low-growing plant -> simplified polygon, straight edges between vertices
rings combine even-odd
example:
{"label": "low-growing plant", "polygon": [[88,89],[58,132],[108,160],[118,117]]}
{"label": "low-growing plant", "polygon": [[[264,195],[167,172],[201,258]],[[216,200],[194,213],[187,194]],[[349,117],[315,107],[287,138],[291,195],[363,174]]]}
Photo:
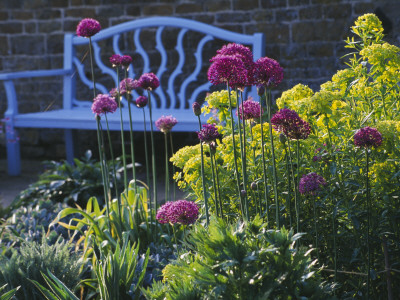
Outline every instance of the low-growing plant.
{"label": "low-growing plant", "polygon": [[12,289],[21,286],[16,295],[17,299],[42,299],[42,296],[34,285],[30,280],[34,280],[45,286],[46,282],[40,272],[44,273],[48,270],[62,281],[68,288],[73,289],[81,279],[82,261],[78,260],[78,256],[70,251],[71,245],[61,240],[52,245],[48,245],[44,236],[41,242],[24,242],[19,249],[12,249],[12,254],[10,258],[3,256],[0,257],[0,285],[7,283],[7,289]]}
{"label": "low-growing plant", "polygon": [[[11,290],[4,293],[0,295],[0,300],[8,300],[12,299],[17,291],[20,287],[18,287],[16,288]],[[1,287],[0,288],[0,292],[1,292],[6,289],[7,285],[7,284]]]}
{"label": "low-growing plant", "polygon": [[283,228],[279,230],[268,230],[266,224],[258,217],[248,223],[239,223],[228,225],[221,219],[213,219],[207,229],[198,224],[187,238],[187,245],[191,251],[181,255],[178,259],[167,265],[163,272],[164,287],[157,284],[154,289],[154,298],[152,289],[147,289],[145,293],[147,299],[301,299],[330,299],[334,286],[322,282],[319,271],[315,266],[316,261],[311,261],[310,252],[302,248],[296,251],[294,244],[303,234],[296,234]]}

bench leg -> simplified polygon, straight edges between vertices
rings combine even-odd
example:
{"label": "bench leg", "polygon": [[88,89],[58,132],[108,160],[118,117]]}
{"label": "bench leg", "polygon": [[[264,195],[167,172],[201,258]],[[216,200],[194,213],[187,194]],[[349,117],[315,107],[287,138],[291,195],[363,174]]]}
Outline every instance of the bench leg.
{"label": "bench leg", "polygon": [[65,140],[66,154],[66,158],[68,163],[73,164],[74,155],[74,151],[73,134],[72,129],[66,129],[64,130]]}
{"label": "bench leg", "polygon": [[19,138],[17,133],[11,121],[6,121],[6,129],[7,151],[8,174],[11,176],[16,176],[20,175],[21,171],[20,148]]}

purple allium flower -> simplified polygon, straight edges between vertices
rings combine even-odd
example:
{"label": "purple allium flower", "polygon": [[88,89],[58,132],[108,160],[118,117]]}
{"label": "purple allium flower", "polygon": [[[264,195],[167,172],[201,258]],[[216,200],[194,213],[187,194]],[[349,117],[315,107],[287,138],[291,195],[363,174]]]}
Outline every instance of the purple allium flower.
{"label": "purple allium flower", "polygon": [[164,116],[164,115],[160,117],[155,123],[156,126],[161,132],[166,133],[170,132],[173,127],[178,123],[177,119],[171,116]]}
{"label": "purple allium flower", "polygon": [[98,116],[109,112],[111,113],[115,112],[117,108],[117,104],[114,98],[109,96],[110,95],[102,94],[98,94],[94,100],[91,108],[93,112],[94,113]]}
{"label": "purple allium flower", "polygon": [[121,64],[124,68],[128,69],[130,64],[132,63],[132,57],[128,55],[123,55],[120,60]]}
{"label": "purple allium flower", "polygon": [[248,81],[248,72],[246,68],[245,64],[239,55],[223,55],[219,54],[211,59],[212,63],[208,70],[208,79],[213,85],[224,84],[228,83],[231,88],[243,88],[247,85]]}
{"label": "purple allium flower", "polygon": [[303,175],[299,183],[299,192],[303,195],[307,194],[314,195],[322,186],[326,185],[326,182],[324,178],[314,172],[313,172],[306,175]]}
{"label": "purple allium flower", "polygon": [[254,80],[256,85],[259,86],[270,87],[274,87],[281,83],[283,79],[283,69],[277,61],[268,57],[264,57],[259,59],[255,62],[254,73]]}
{"label": "purple allium flower", "polygon": [[153,73],[144,73],[146,74],[142,74],[138,81],[140,87],[147,90],[153,90],[159,87],[160,83],[158,77]]}
{"label": "purple allium flower", "polygon": [[113,67],[117,67],[117,66],[121,65],[121,56],[117,54],[113,54],[109,59],[109,60]]}
{"label": "purple allium flower", "polygon": [[199,139],[203,142],[209,144],[212,142],[213,142],[218,138],[220,137],[220,133],[219,133],[217,128],[215,124],[206,124],[202,125],[203,128],[198,132],[197,133]]}
{"label": "purple allium flower", "polygon": [[198,102],[194,102],[192,106],[193,111],[196,116],[202,115],[201,114],[201,106]]}
{"label": "purple allium flower", "polygon": [[89,18],[86,18],[82,20],[78,24],[76,32],[78,36],[84,37],[88,38],[94,35],[100,31],[101,29],[100,23],[97,20]]}
{"label": "purple allium flower", "polygon": [[146,106],[148,102],[148,98],[145,96],[139,96],[136,100],[136,106],[140,108],[142,108]]}
{"label": "purple allium flower", "polygon": [[194,224],[197,219],[199,215],[199,209],[197,205],[193,202],[185,200],[180,200],[173,202],[173,203],[168,209],[169,223],[176,224],[176,223],[185,225]]}
{"label": "purple allium flower", "polygon": [[113,88],[109,91],[109,95],[114,98],[117,98],[118,96],[118,92],[117,88]]}
{"label": "purple allium flower", "polygon": [[295,111],[285,108],[280,110],[271,118],[271,122],[275,130],[282,132],[289,138],[297,140],[301,139],[305,139],[311,134],[311,129],[309,123],[301,119]]}
{"label": "purple allium flower", "polygon": [[359,147],[363,147],[367,148],[374,147],[379,147],[382,143],[382,135],[376,128],[372,128],[367,126],[367,127],[362,128],[357,131],[354,136],[354,144]]}
{"label": "purple allium flower", "polygon": [[166,202],[165,204],[161,206],[157,212],[156,217],[156,219],[159,223],[164,224],[169,223],[169,211],[170,207],[175,203],[173,202]]}
{"label": "purple allium flower", "polygon": [[138,81],[130,78],[125,78],[127,79],[123,79],[120,83],[120,93],[123,94],[128,93],[128,94],[134,89],[138,88],[139,86]]}
{"label": "purple allium flower", "polygon": [[247,100],[243,102],[243,108],[241,104],[236,112],[236,115],[239,115],[240,119],[248,120],[251,119],[259,119],[261,113],[262,115],[263,111],[259,103],[251,99]]}

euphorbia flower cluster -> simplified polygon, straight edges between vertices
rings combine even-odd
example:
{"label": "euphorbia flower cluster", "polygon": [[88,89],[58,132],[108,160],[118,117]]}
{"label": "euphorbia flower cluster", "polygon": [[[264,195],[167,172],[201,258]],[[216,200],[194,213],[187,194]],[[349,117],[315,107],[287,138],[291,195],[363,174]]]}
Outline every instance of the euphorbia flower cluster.
{"label": "euphorbia flower cluster", "polygon": [[166,223],[187,225],[195,223],[199,215],[199,209],[197,205],[193,202],[185,200],[179,200],[172,202],[168,202],[161,206],[157,213],[156,218],[159,223],[164,224]]}

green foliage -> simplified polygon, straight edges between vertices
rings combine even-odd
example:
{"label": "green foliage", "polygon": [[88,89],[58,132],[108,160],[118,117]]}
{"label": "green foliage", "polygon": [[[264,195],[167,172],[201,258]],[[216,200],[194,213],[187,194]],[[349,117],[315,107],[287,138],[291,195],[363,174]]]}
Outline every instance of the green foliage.
{"label": "green foliage", "polygon": [[69,288],[74,288],[80,279],[82,264],[78,259],[77,255],[70,253],[70,244],[65,242],[59,241],[52,245],[47,244],[45,237],[43,237],[42,242],[24,242],[19,250],[12,249],[12,256],[8,258],[4,256],[0,257],[0,285],[7,283],[9,289],[15,288],[21,286],[16,295],[17,299],[42,299],[39,292],[30,280],[34,280],[44,286],[46,282],[40,273],[48,271],[54,274]]}
{"label": "green foliage", "polygon": [[[18,287],[16,288],[11,290],[0,295],[0,300],[8,300],[12,299],[17,291],[20,287]],[[5,289],[7,285],[3,285],[5,286],[0,287],[0,291],[1,293]]]}
{"label": "green foliage", "polygon": [[[46,171],[39,176],[39,180],[31,185],[19,194],[12,204],[13,208],[28,204],[39,199],[49,199],[55,202],[60,202],[67,203],[72,206],[76,203],[80,205],[85,205],[87,200],[93,196],[99,199],[100,203],[104,203],[104,195],[101,168],[100,163],[92,159],[92,152],[88,150],[82,160],[74,159],[74,166],[65,161],[61,163],[53,161],[45,162],[46,167]],[[117,173],[118,184],[121,188],[122,182],[119,173]],[[119,167],[117,160],[117,169]],[[111,179],[112,174],[109,175]],[[110,180],[111,184],[114,182]]]}
{"label": "green foliage", "polygon": [[165,286],[157,285],[145,292],[147,299],[162,299],[163,295],[167,299],[315,299],[330,298],[331,286],[321,282],[318,270],[312,266],[316,263],[311,261],[309,251],[304,254],[304,249],[296,250],[293,245],[301,236],[283,228],[279,231],[266,229],[266,224],[258,217],[253,221],[247,224],[241,223],[230,225],[219,219],[213,219],[208,229],[198,224],[187,238],[187,245],[192,251],[183,254],[163,270]]}
{"label": "green foliage", "polygon": [[47,277],[42,271],[41,273],[46,282],[50,288],[50,290],[34,280],[30,280],[40,291],[48,300],[79,300],[79,298],[74,295],[72,291],[65,286],[62,282],[49,271],[48,272],[47,271],[48,275]]}

